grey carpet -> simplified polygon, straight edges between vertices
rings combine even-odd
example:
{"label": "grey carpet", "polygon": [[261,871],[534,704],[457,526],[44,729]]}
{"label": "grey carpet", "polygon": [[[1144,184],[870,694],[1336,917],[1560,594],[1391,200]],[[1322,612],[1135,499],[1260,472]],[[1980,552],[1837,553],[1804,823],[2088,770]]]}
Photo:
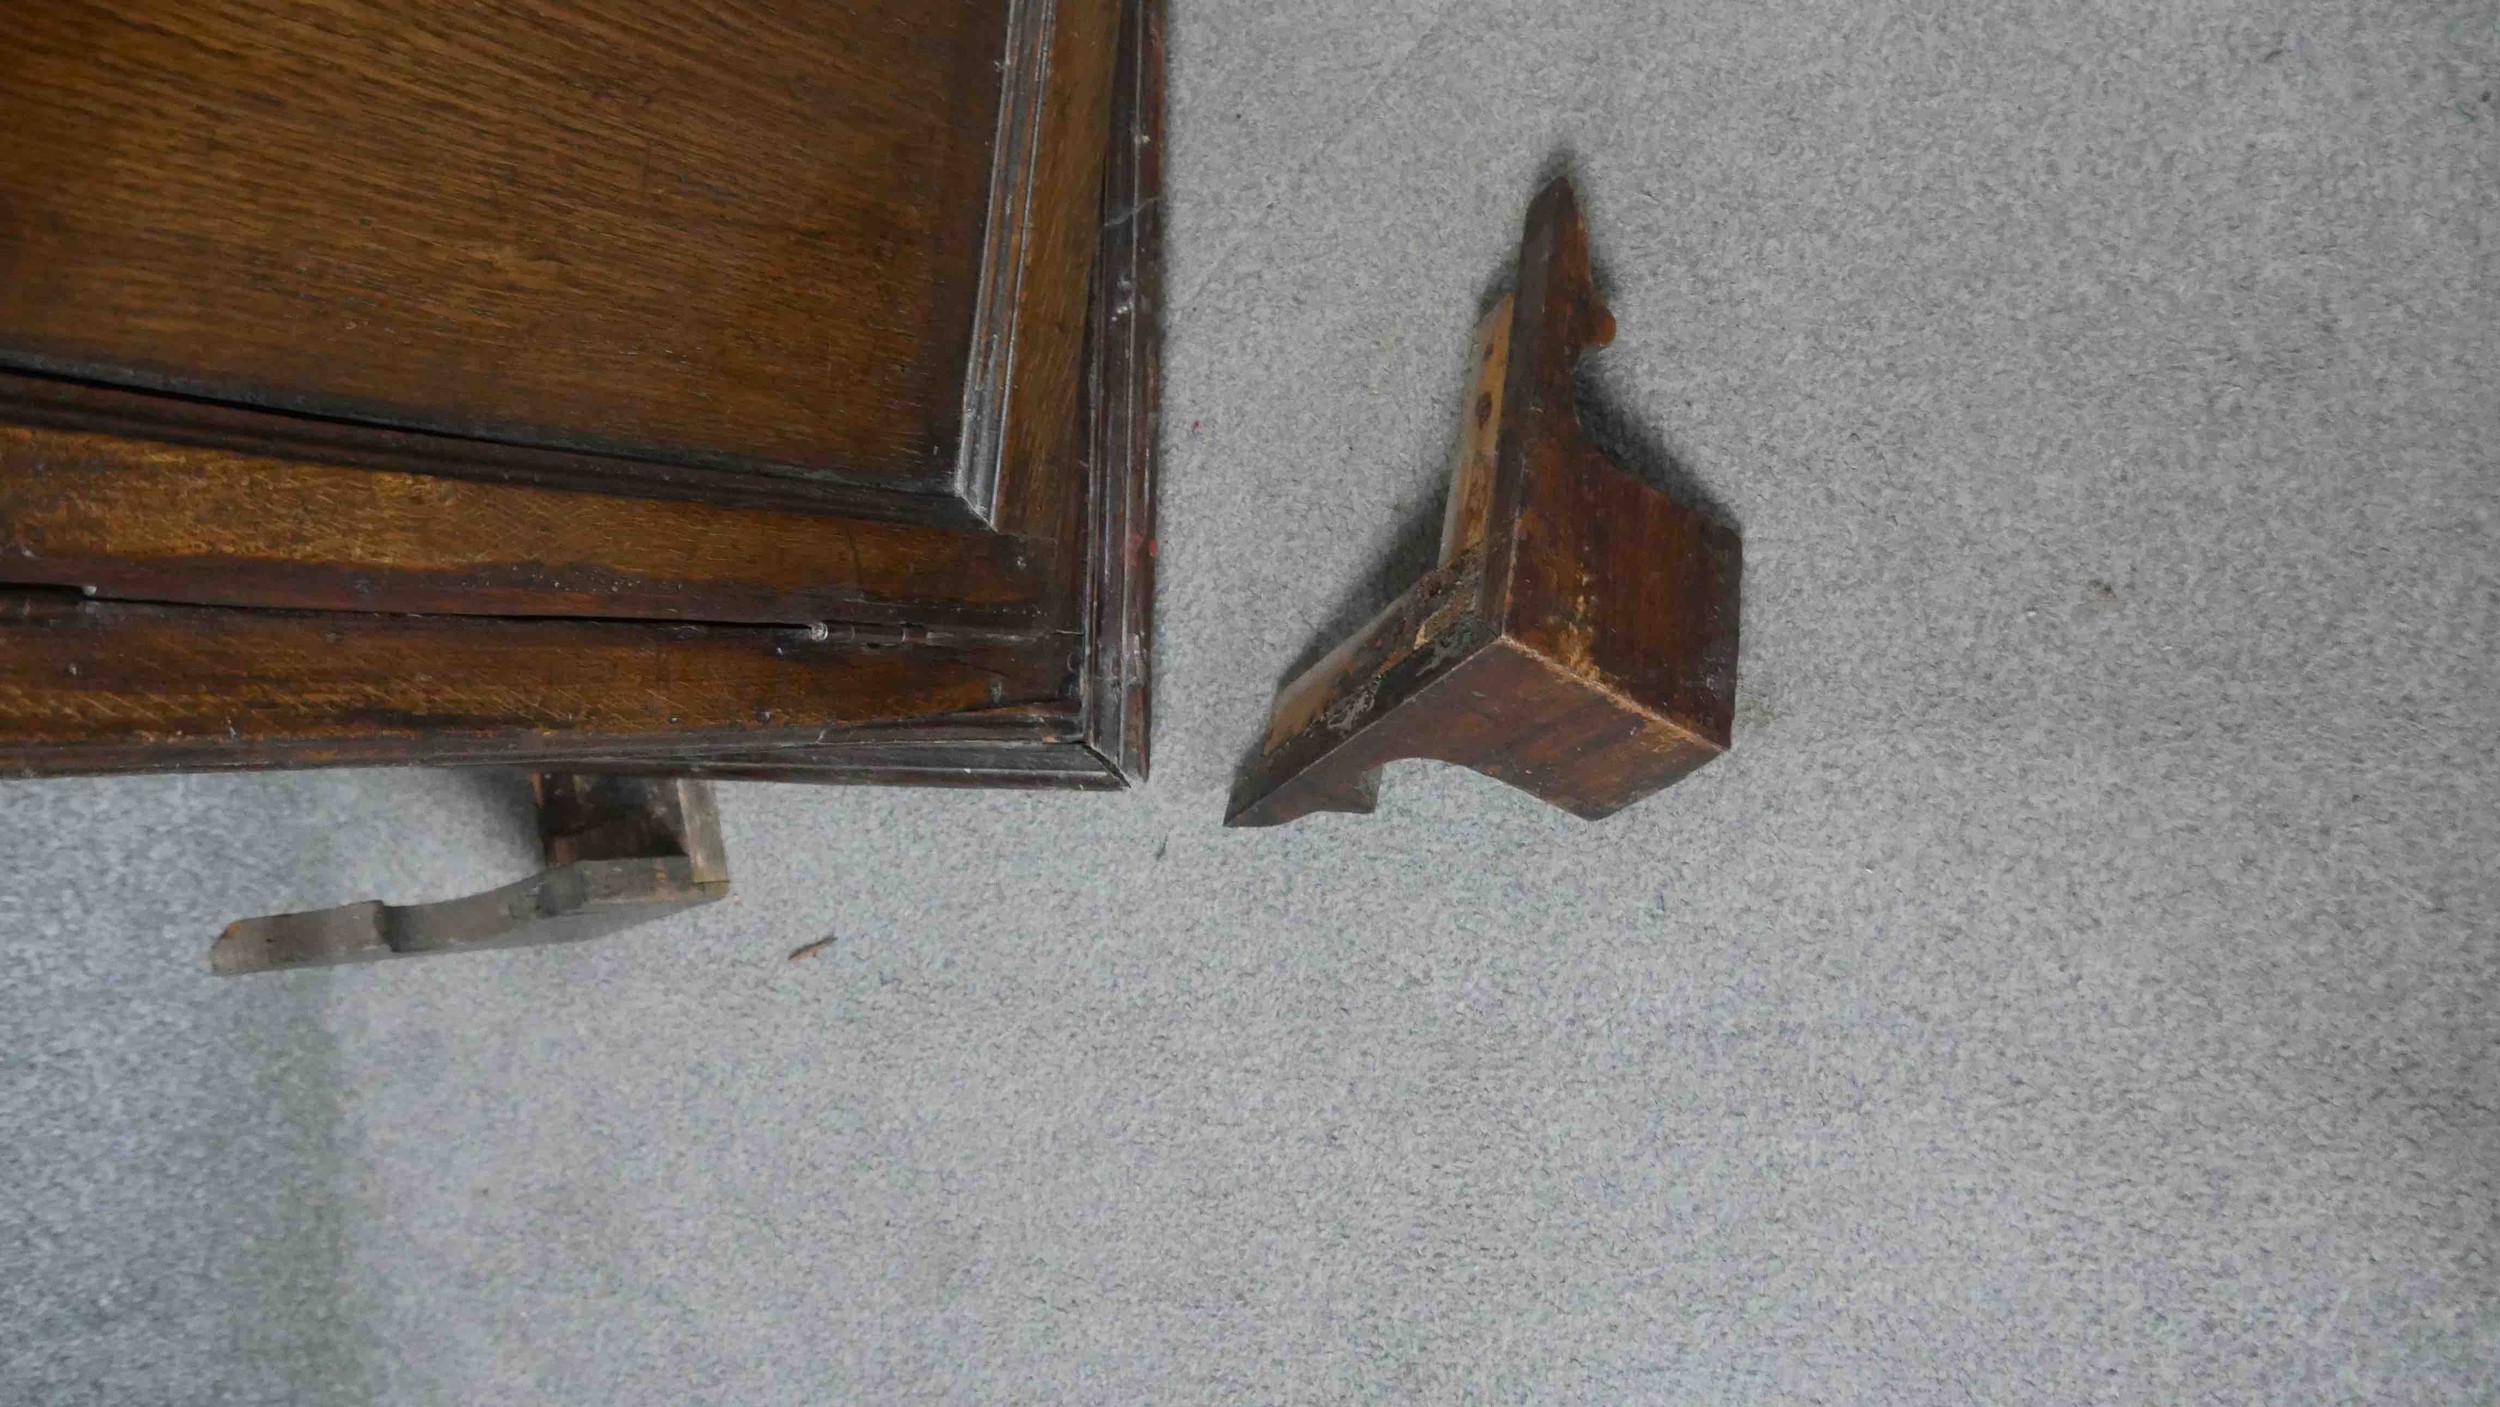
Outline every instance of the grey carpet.
{"label": "grey carpet", "polygon": [[[0,1401],[52,1403],[1613,1402],[2489,1402],[2500,1396],[2500,542],[2500,15],[2488,3],[1916,4],[1180,1],[1174,20],[1168,415],[1157,777],[1122,798],[725,788],[737,895],[710,911],[592,946],[220,984],[200,956],[227,918],[364,897],[427,898],[527,867],[515,799],[483,779],[413,773],[7,785],[0,800]],[[1538,172],[1571,162],[1622,331],[1590,391],[1646,469],[1742,523],[1749,568],[1738,750],[1686,784],[1606,824],[1582,824],[1468,773],[1395,768],[1378,818],[1222,832],[1225,790],[1280,673],[1412,570],[1436,514],[1472,309],[1504,265]]]}

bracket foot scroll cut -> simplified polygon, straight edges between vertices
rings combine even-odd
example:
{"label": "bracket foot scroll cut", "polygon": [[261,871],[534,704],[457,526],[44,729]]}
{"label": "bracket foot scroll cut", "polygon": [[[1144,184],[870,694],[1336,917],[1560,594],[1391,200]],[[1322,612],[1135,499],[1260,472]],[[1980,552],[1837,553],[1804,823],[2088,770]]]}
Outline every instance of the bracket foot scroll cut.
{"label": "bracket foot scroll cut", "polygon": [[534,876],[484,892],[442,901],[404,906],[365,901],[323,910],[246,919],[229,925],[210,951],[211,971],[226,976],[433,954],[576,942],[603,936],[723,897],[729,890],[729,873],[711,783],[696,780],[564,773],[534,775],[531,781],[547,868]]}

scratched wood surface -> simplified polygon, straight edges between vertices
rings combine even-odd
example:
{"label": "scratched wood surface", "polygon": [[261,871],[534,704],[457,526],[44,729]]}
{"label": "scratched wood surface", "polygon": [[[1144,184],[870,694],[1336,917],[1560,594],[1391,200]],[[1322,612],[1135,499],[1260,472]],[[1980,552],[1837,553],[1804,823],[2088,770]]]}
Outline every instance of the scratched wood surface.
{"label": "scratched wood surface", "polygon": [[1049,704],[1063,690],[1067,661],[1057,653],[1020,643],[919,644],[848,634],[818,641],[799,629],[283,612],[92,601],[67,592],[0,592],[0,771],[28,775],[73,771],[392,761],[421,740],[437,760],[523,762],[605,751],[672,750],[681,755],[819,744],[830,732]]}
{"label": "scratched wood surface", "polygon": [[540,0],[412,6],[353,0],[299,6],[263,0],[7,0],[0,64],[0,363],[398,426],[933,492],[952,492],[984,244],[1009,0],[850,0],[837,8],[791,0]]}
{"label": "scratched wood surface", "polygon": [[1015,376],[1005,390],[992,517],[1000,528],[1046,541],[1069,539],[1085,497],[1077,476],[1051,473],[1044,467],[1081,462],[1087,441],[1081,409],[1092,276],[1103,229],[1102,187],[1121,14],[1127,6],[1097,0],[1064,0],[1057,13],[1051,48],[1051,77],[1038,118],[1037,190],[1085,190],[1088,200],[1036,200],[1016,256],[1034,271],[1082,271],[1078,277],[1028,275],[1017,299]]}
{"label": "scratched wood surface", "polygon": [[1157,554],[1155,487],[1159,416],[1162,276],[1165,12],[1160,0],[1125,6],[1104,187],[1100,258],[1095,281],[1088,392],[1093,419],[1089,503],[1094,560],[1087,719],[1093,743],[1123,779],[1143,781],[1150,766],[1154,573]]}

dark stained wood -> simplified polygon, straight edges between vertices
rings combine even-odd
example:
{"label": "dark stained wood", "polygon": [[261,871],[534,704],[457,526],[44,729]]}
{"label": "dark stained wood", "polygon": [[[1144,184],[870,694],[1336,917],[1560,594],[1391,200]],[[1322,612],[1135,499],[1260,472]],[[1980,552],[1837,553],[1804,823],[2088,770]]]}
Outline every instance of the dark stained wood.
{"label": "dark stained wood", "polygon": [[[1118,787],[1143,777],[1153,520],[1155,221],[1160,174],[1160,7],[1137,5],[1117,50],[1123,129],[1110,135],[1110,170],[1134,190],[1095,197],[1088,220],[1108,282],[1090,286],[1085,395],[1068,419],[1066,461],[1046,466],[1069,499],[1051,540],[728,510],[532,488],[505,456],[551,454],[22,377],[0,377],[0,415],[27,475],[0,471],[0,539],[36,552],[16,580],[95,586],[79,562],[166,573],[157,583],[124,577],[131,596],[329,606],[366,571],[378,606],[453,611],[493,596],[516,615],[602,614],[592,621],[251,610],[89,599],[76,590],[0,590],[0,769],[13,775],[421,762],[915,785]],[[710,620],[797,615],[840,604],[824,628],[653,624],[604,616],[668,611],[679,598]],[[644,552],[641,581],[576,582],[564,560],[593,530],[618,530],[589,566],[610,570]],[[458,509],[428,522],[397,495],[448,495]],[[924,592],[929,617],[903,617],[884,592]],[[426,475],[435,452],[468,457],[455,481]],[[131,440],[96,461],[74,449],[97,435]],[[188,495],[150,521],[149,495]],[[287,574],[310,564],[327,573],[317,588]],[[979,620],[995,604],[1016,620]],[[276,525],[251,522],[256,499]]]}
{"label": "dark stained wood", "polygon": [[211,972],[228,976],[428,955],[578,942],[606,935],[727,896],[730,878],[712,787],[699,781],[559,773],[531,777],[547,869],[526,879],[460,898],[406,906],[367,901],[326,909],[241,920],[227,927],[210,952]]}
{"label": "dark stained wood", "polygon": [[6,353],[22,365],[449,433],[685,458],[708,454],[860,479],[931,485],[953,472],[944,454],[961,407],[1007,20],[1006,0],[863,0],[849,6],[661,0],[615,5],[536,0],[500,5],[272,4],[262,0],[45,0],[12,4],[0,116],[11,264],[0,291]]}
{"label": "dark stained wood", "polygon": [[897,495],[887,490],[795,480],[760,472],[662,462],[401,430],[299,414],[249,408],[44,374],[0,371],[0,422],[119,435],[134,442],[133,454],[150,453],[140,445],[184,445],[231,450],[319,464],[371,468],[488,483],[539,486],[563,490],[940,526],[983,527],[967,505],[955,499]]}
{"label": "dark stained wood", "polygon": [[1101,240],[1101,195],[1121,13],[1130,6],[1091,0],[1062,0],[1052,41],[1053,75],[1038,122],[1040,148],[1035,170],[1037,187],[1091,192],[1090,201],[1035,202],[1021,226],[1026,273],[1017,299],[1015,373],[1000,423],[998,483],[985,501],[978,483],[967,484],[968,498],[1002,529],[1045,541],[1065,541],[1083,501],[1083,489],[1041,468],[1082,457],[1086,447],[1085,423],[1081,411],[1091,288]]}
{"label": "dark stained wood", "polygon": [[1007,630],[1034,626],[1052,588],[1018,539],[994,533],[551,490],[151,439],[114,415],[149,396],[0,375],[0,402],[44,397],[54,424],[0,423],[0,582],[92,586],[104,597],[204,604],[475,615],[552,615],[806,624],[832,620]]}
{"label": "dark stained wood", "polygon": [[1092,440],[1083,521],[1068,519],[1064,550],[1086,554],[1085,614],[1067,622],[1083,639],[1084,681],[1060,712],[1037,711],[1010,728],[1003,715],[896,730],[858,730],[815,748],[787,748],[736,756],[713,754],[681,768],[683,775],[841,784],[1113,789],[1144,782],[1150,763],[1154,510],[1159,418],[1165,5],[1158,0],[1124,6],[1088,349],[1088,395]]}
{"label": "dark stained wood", "polygon": [[1280,825],[1316,811],[1370,812],[1380,765],[1425,757],[1471,767],[1590,819],[1609,815],[1688,774],[1730,746],[1738,635],[1741,546],[1733,531],[1642,483],[1588,443],[1579,425],[1574,370],[1585,348],[1612,340],[1613,322],[1594,290],[1585,231],[1570,184],[1557,178],[1530,207],[1516,291],[1484,319],[1463,416],[1441,564],[1352,637],[1280,690],[1262,751],[1236,786],[1228,825]]}
{"label": "dark stained wood", "polygon": [[408,761],[524,763],[589,755],[698,757],[710,752],[817,746],[839,731],[1051,706],[1067,692],[1068,653],[1050,644],[916,639],[853,627],[820,639],[800,629],[287,612],[100,602],[69,592],[0,592],[0,773],[24,774]]}
{"label": "dark stained wood", "polygon": [[1484,539],[1498,465],[1499,435],[1515,295],[1505,295],[1482,320],[1475,334],[1470,384],[1463,406],[1451,486],[1446,503],[1440,559],[1446,563]]}
{"label": "dark stained wood", "polygon": [[[799,514],[815,484],[704,464],[627,463],[612,456],[395,429],[32,375],[0,377],[0,422],[35,481],[0,484],[0,539],[35,549],[0,573],[31,588],[0,592],[0,769],[17,774],[393,763],[559,766],[579,770],[916,784],[1118,787],[1143,777],[1153,475],[1155,224],[1104,219],[1106,167],[1152,211],[1157,182],[1161,65],[1159,5],[1060,0],[1049,8],[1049,80],[1029,83],[1035,167],[1006,257],[1015,271],[1014,378],[993,398],[1002,417],[1019,394],[1062,417],[997,477],[999,533],[950,496],[961,533],[914,525],[937,515],[852,487]],[[1092,144],[1089,159],[1047,161],[1054,133]],[[152,520],[136,500],[161,493],[182,502]],[[1097,266],[1136,292],[1125,300],[1089,274]],[[823,630],[726,623],[820,619]],[[102,587],[98,600],[30,584]],[[1072,297],[1074,324],[1045,310]],[[1117,91],[1125,129],[1107,133]]]}
{"label": "dark stained wood", "polygon": [[1142,782],[1150,765],[1153,576],[1157,552],[1154,491],[1159,419],[1163,212],[1164,10],[1161,0],[1130,6],[1122,35],[1123,68],[1114,92],[1113,141],[1104,182],[1101,261],[1096,277],[1091,350],[1093,551],[1100,568],[1089,576],[1092,598],[1089,710],[1096,745],[1124,777]]}
{"label": "dark stained wood", "polygon": [[[964,457],[1016,432],[1015,402],[1061,408],[1083,323],[1060,312],[1082,289],[1090,250],[1048,233],[1069,209],[1088,209],[1100,153],[1111,0],[700,0],[532,0],[410,8],[353,0],[309,8],[254,0],[19,0],[0,58],[0,363],[219,400],[515,443],[610,452],[617,482],[635,484],[640,460],[690,467],[960,500],[985,517],[997,468]],[[973,376],[975,345],[992,345],[1012,375]]]}

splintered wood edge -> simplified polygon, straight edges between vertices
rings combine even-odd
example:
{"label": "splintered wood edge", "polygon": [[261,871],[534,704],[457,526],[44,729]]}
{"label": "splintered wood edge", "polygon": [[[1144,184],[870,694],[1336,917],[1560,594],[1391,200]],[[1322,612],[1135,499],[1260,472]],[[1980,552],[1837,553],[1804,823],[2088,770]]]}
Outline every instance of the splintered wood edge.
{"label": "splintered wood edge", "polygon": [[1498,304],[1480,320],[1474,332],[1470,379],[1463,403],[1447,501],[1439,560],[1446,564],[1483,539],[1493,491],[1516,295],[1505,292]]}

